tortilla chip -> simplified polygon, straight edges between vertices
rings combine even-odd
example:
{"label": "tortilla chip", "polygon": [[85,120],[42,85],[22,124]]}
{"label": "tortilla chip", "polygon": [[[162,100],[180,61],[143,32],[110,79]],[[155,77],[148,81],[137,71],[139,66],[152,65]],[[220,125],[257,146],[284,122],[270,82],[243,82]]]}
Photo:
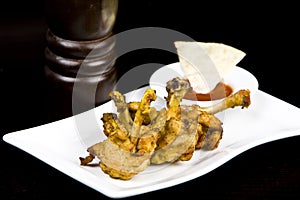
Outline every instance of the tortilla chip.
{"label": "tortilla chip", "polygon": [[246,54],[242,51],[233,47],[221,43],[205,42],[183,41],[175,41],[174,43],[179,57],[179,61],[185,75],[189,80],[192,86],[196,92],[201,93],[208,93],[234,69],[239,62],[243,59]]}

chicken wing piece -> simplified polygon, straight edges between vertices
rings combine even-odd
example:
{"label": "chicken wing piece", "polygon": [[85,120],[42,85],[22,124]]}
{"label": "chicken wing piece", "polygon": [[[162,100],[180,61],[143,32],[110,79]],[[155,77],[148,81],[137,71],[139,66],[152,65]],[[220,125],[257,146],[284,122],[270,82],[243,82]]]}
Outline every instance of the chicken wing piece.
{"label": "chicken wing piece", "polygon": [[122,148],[109,139],[108,139],[101,142],[97,143],[87,149],[91,156],[97,156],[100,160],[99,164],[101,169],[112,178],[120,179],[125,180],[129,180],[135,175],[145,170],[149,166],[151,153],[134,153],[130,151],[122,149]]}
{"label": "chicken wing piece", "polygon": [[129,127],[129,131],[126,130],[125,125],[129,121],[128,115],[129,111],[123,95],[116,91],[112,92],[111,97],[115,100],[118,111],[120,112],[118,116],[112,113],[104,113],[102,118],[104,130],[104,132],[107,137],[105,140],[97,143],[88,148],[89,155],[85,158],[80,158],[82,165],[86,165],[96,157],[101,161],[99,163],[101,170],[111,177],[124,180],[129,180],[136,174],[146,169],[150,163],[150,158],[156,147],[156,143],[159,136],[159,132],[164,126],[163,122],[165,117],[165,112],[161,111],[159,115],[148,126],[142,125],[146,115],[149,115],[151,101],[155,100],[156,97],[155,90],[150,89],[145,91],[144,96],[143,96],[135,115],[133,122]]}
{"label": "chicken wing piece", "polygon": [[180,104],[183,97],[186,93],[192,90],[192,87],[187,79],[181,79],[177,77],[167,82],[166,88],[168,95],[166,98],[168,111],[167,109],[166,125],[164,130],[161,135],[157,143],[157,147],[151,159],[151,163],[155,164],[159,164],[167,162],[174,162],[178,160],[188,160],[192,157],[198,137],[197,130],[198,119],[199,115],[199,111],[188,107],[181,107]]}
{"label": "chicken wing piece", "polygon": [[233,108],[239,106],[240,106],[243,108],[247,108],[249,107],[251,103],[250,94],[250,90],[248,89],[242,89],[225,98],[220,102],[214,105],[207,107],[198,107],[199,110],[204,111],[210,114],[215,114],[229,108]]}
{"label": "chicken wing piece", "polygon": [[162,132],[164,132],[167,114],[166,116],[166,109],[162,108],[158,113],[157,117],[151,121],[151,123],[147,126],[142,126],[141,129],[141,136],[138,141],[137,148],[137,153],[152,152],[154,152],[157,146],[157,142],[160,137]]}
{"label": "chicken wing piece", "polygon": [[[223,129],[222,125],[223,125],[222,121],[215,116],[215,115],[208,113],[207,112],[198,110],[200,113],[199,112],[198,131],[198,138],[196,146],[196,150],[201,148],[205,150],[212,150],[218,147],[218,145],[221,139],[222,139]],[[194,109],[197,109],[198,105],[193,105]]]}
{"label": "chicken wing piece", "polygon": [[249,90],[241,90],[226,98],[218,104],[208,107],[201,107],[197,105],[181,105],[181,101],[186,93],[192,91],[192,87],[187,79],[181,79],[177,77],[168,81],[166,85],[166,89],[168,93],[166,100],[166,107],[158,111],[151,106],[151,102],[156,100],[156,95],[155,90],[151,89],[146,90],[140,102],[135,102],[127,103],[124,95],[117,91],[110,92],[110,96],[115,103],[117,108],[118,114],[110,113],[104,113],[102,117],[104,132],[108,139],[97,143],[88,148],[89,155],[85,158],[80,158],[81,165],[87,165],[96,157],[100,160],[99,164],[103,172],[114,178],[125,180],[129,180],[135,175],[145,170],[151,164],[159,164],[180,161],[186,161],[191,159],[196,149],[212,150],[218,147],[223,135],[223,131],[222,122],[214,114],[229,108],[233,108],[237,106],[248,107],[251,103]]}
{"label": "chicken wing piece", "polygon": [[194,106],[196,110],[197,108],[200,112],[198,132],[199,137],[196,145],[196,149],[212,150],[217,148],[223,135],[222,123],[214,114],[225,110],[229,108],[233,108],[239,106],[243,107],[241,108],[249,107],[251,103],[250,96],[250,90],[244,89],[239,91],[223,99],[220,103],[207,107]]}
{"label": "chicken wing piece", "polygon": [[[155,107],[150,107],[149,115],[146,115],[144,119],[143,125],[147,125],[151,123],[152,120],[157,117],[158,113],[159,113]],[[133,102],[129,102],[128,104],[128,108],[131,116],[134,121],[135,115],[139,107],[140,102],[134,101]]]}
{"label": "chicken wing piece", "polygon": [[166,89],[168,93],[168,96],[165,98],[167,102],[167,110],[168,108],[167,115],[167,119],[169,119],[173,117],[177,117],[177,115],[179,111],[179,107],[183,97],[184,97],[186,93],[192,91],[192,88],[188,79],[182,79],[178,77],[177,77],[168,81],[166,85]]}
{"label": "chicken wing piece", "polygon": [[189,107],[182,107],[180,112],[181,118],[177,118],[173,117],[166,121],[165,131],[163,136],[158,140],[158,146],[153,154],[151,158],[151,163],[155,164],[159,164],[171,162],[175,162],[179,160],[190,160],[194,152],[196,143],[198,139],[198,134],[197,129],[198,123],[199,111],[194,109],[190,109]]}
{"label": "chicken wing piece", "polygon": [[118,119],[116,114],[112,113],[104,113],[102,118],[101,119],[103,122],[103,131],[104,133],[108,138],[110,140],[114,143],[118,145],[121,149],[129,151],[133,151],[135,148],[135,144],[131,142],[129,133],[127,131],[123,123],[121,123]]}
{"label": "chicken wing piece", "polygon": [[131,141],[135,144],[137,144],[137,142],[141,135],[140,134],[140,129],[143,124],[145,119],[148,117],[149,117],[150,109],[151,105],[150,105],[152,101],[156,100],[156,91],[152,89],[147,89],[144,94],[142,98],[137,111],[136,112],[133,123],[132,128],[130,131],[130,135]]}
{"label": "chicken wing piece", "polygon": [[109,97],[114,101],[115,105],[117,108],[118,115],[118,119],[124,126],[129,133],[132,127],[133,121],[129,112],[125,96],[118,91],[111,91],[113,92],[109,93]]}

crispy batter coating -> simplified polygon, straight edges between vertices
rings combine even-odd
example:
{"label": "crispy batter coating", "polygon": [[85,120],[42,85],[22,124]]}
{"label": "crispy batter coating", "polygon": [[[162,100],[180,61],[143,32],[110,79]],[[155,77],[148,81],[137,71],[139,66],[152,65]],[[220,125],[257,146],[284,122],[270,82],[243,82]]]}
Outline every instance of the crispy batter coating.
{"label": "crispy batter coating", "polygon": [[166,119],[169,119],[173,117],[178,117],[179,107],[182,99],[185,95],[187,93],[193,90],[192,89],[192,88],[188,80],[189,79],[182,79],[178,77],[175,77],[167,82],[166,87],[167,93],[168,91],[168,96],[165,98],[167,102],[168,113],[167,114],[168,118]]}
{"label": "crispy batter coating", "polygon": [[165,130],[166,117],[167,117],[166,113],[166,109],[161,109],[156,118],[153,120],[151,122],[148,126],[142,126],[141,136],[138,141],[137,148],[138,152],[142,153],[149,152],[154,152],[157,147],[157,142],[160,137]]}
{"label": "crispy batter coating", "polygon": [[133,125],[130,131],[130,137],[131,141],[135,144],[137,144],[138,139],[141,137],[140,131],[141,127],[144,123],[145,118],[149,117],[150,109],[151,106],[150,105],[152,101],[156,100],[156,94],[155,90],[151,89],[147,89],[144,94],[139,105],[138,110],[137,110],[134,118]]}
{"label": "crispy batter coating", "polygon": [[199,113],[198,110],[192,109],[191,110],[189,106],[180,108],[180,118],[171,117],[168,121],[167,119],[165,131],[158,142],[158,146],[151,158],[151,163],[156,164],[160,164],[168,162],[185,161],[190,160],[195,150],[195,146],[198,139],[198,134],[197,130]]}
{"label": "crispy batter coating", "polygon": [[118,122],[118,120],[116,116],[116,114],[110,113],[104,113],[102,118],[101,119],[103,122],[103,131],[104,133],[108,138],[110,140],[121,148],[125,150],[132,151],[135,149],[135,146],[131,141],[129,137],[129,134],[125,128],[124,128],[122,123]]}
{"label": "crispy batter coating", "polygon": [[218,104],[208,107],[201,107],[197,105],[182,105],[181,100],[187,92],[192,91],[192,87],[187,79],[182,79],[177,77],[167,82],[166,87],[168,94],[165,98],[166,102],[166,108],[159,110],[151,106],[151,102],[156,100],[156,92],[152,89],[147,89],[142,97],[141,101],[127,102],[124,95],[117,91],[113,91],[109,95],[116,105],[118,113],[104,113],[101,119],[103,122],[103,133],[108,137],[104,141],[98,142],[87,149],[89,155],[84,158],[80,157],[80,161],[81,165],[86,166],[96,157],[100,160],[99,165],[103,172],[116,179],[126,180],[130,180],[137,174],[145,170],[151,164],[160,164],[169,162],[186,161],[190,160],[197,149],[209,150],[213,150],[217,148],[223,136],[223,122],[214,115],[228,108],[232,108],[239,106],[246,109],[251,103],[249,90],[241,90],[226,98]]}
{"label": "crispy batter coating", "polygon": [[101,142],[95,144],[88,148],[88,152],[92,155],[94,155],[98,157],[100,161],[100,165],[101,169],[111,177],[120,179],[124,180],[128,180],[132,178],[136,174],[145,170],[149,166],[151,153],[136,153],[120,148],[119,145],[108,139]]}
{"label": "crispy batter coating", "polygon": [[[151,123],[152,119],[153,121],[157,116],[159,111],[155,110],[157,109],[153,107],[150,107],[150,110],[148,114],[146,113],[145,112],[145,117],[143,123],[143,125],[147,125]],[[140,102],[139,102],[133,101],[135,102],[129,102],[128,104],[128,108],[132,119],[134,120],[136,113],[139,107]]]}
{"label": "crispy batter coating", "polygon": [[181,101],[187,92],[191,91],[192,87],[187,79],[181,79],[177,77],[167,82],[166,90],[168,91],[168,95],[166,99],[168,111],[167,112],[167,118],[166,127],[160,138],[157,143],[157,148],[153,155],[151,159],[151,163],[155,164],[159,164],[167,162],[174,162],[180,160],[184,161],[188,160],[192,157],[198,137],[197,128],[199,115],[199,111],[195,109],[191,109],[187,106],[180,106]]}
{"label": "crispy batter coating", "polygon": [[165,116],[166,111],[162,110],[150,123],[149,121],[147,127],[144,122],[148,115],[148,119],[151,108],[150,103],[156,99],[156,94],[154,89],[147,89],[144,94],[140,102],[133,118],[132,117],[129,112],[128,105],[125,101],[125,96],[117,91],[110,93],[110,96],[114,101],[117,108],[118,114],[110,113],[104,113],[102,117],[104,133],[107,137],[107,139],[92,146],[87,149],[90,155],[85,158],[80,158],[82,165],[86,165],[91,162],[93,157],[97,157],[100,161],[99,165],[103,172],[104,172],[113,178],[125,180],[129,180],[136,174],[146,169],[150,163],[150,158],[156,147],[157,140],[160,136],[160,132],[164,127]]}
{"label": "crispy batter coating", "polygon": [[127,131],[128,132],[130,132],[132,127],[133,121],[129,112],[128,107],[127,105],[125,96],[118,91],[112,91],[109,95],[109,97],[114,101],[116,108],[117,106],[118,117],[118,121],[123,124],[123,125]]}

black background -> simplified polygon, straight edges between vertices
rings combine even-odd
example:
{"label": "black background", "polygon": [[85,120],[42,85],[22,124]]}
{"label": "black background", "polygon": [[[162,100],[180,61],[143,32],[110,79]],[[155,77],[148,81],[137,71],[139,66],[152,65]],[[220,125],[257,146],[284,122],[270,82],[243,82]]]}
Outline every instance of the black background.
{"label": "black background", "polygon": [[[297,71],[299,64],[299,32],[298,28],[299,20],[299,15],[296,4],[286,2],[265,4],[241,1],[237,4],[195,1],[188,1],[120,0],[117,20],[113,30],[116,33],[140,27],[162,27],[178,31],[187,35],[198,41],[221,42],[235,47],[247,53],[246,57],[238,65],[253,73],[259,81],[259,89],[298,107],[300,103],[298,83],[299,77]],[[1,96],[0,101],[1,111],[0,132],[2,136],[7,133],[41,125],[49,122],[47,117],[44,84],[44,63],[45,33],[47,26],[44,15],[44,6],[43,1],[26,0],[28,1],[9,1],[0,8],[0,85]],[[192,198],[215,199],[271,199],[275,197],[296,199],[300,197],[300,162],[298,146],[300,142],[299,137],[293,137],[272,142],[256,147],[241,154],[215,170],[199,178],[177,186],[132,197],[126,199],[152,199],[161,197],[174,198],[178,196],[187,196]],[[51,199],[63,196],[70,198],[83,197],[87,199],[109,199],[103,195],[67,176],[28,154],[2,141],[1,146],[0,194],[2,199]],[[141,50],[132,52],[120,57],[118,66],[120,75],[135,66],[152,62],[167,64],[177,62],[177,57],[169,53],[158,50]],[[280,116],[284,121],[286,116]]]}

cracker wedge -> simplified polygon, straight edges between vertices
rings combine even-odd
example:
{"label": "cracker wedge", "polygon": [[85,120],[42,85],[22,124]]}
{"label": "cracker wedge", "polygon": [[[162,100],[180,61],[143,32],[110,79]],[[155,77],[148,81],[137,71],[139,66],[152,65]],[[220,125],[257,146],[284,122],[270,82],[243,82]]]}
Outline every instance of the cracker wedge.
{"label": "cracker wedge", "polygon": [[198,93],[208,93],[214,89],[216,85],[224,79],[244,57],[245,57],[246,53],[238,49],[228,45],[222,43],[208,42],[182,41],[175,41],[174,44],[176,48],[178,55],[180,64],[185,75],[189,80],[194,90]]}

